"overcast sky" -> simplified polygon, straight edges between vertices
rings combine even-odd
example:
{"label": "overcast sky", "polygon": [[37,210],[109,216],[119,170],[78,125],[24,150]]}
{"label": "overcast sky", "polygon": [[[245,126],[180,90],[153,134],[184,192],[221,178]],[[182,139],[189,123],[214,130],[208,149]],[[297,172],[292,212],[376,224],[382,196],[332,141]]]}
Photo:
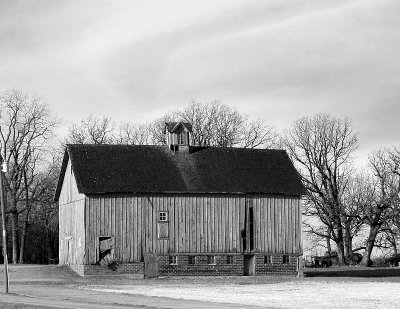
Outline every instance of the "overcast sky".
{"label": "overcast sky", "polygon": [[400,4],[399,0],[351,1],[312,0],[210,1],[134,1],[101,0],[85,1],[30,1],[0,0],[0,91],[16,88],[45,96],[56,114],[68,125],[70,121],[77,122],[91,114],[99,116],[107,115],[118,121],[141,122],[151,120],[170,110],[181,107],[194,99],[203,101],[218,100],[237,109],[253,118],[266,118],[270,124],[281,130],[288,127],[297,118],[319,112],[327,112],[339,117],[349,116],[359,134],[360,147],[359,154],[362,159],[372,149],[384,146],[400,145]]}

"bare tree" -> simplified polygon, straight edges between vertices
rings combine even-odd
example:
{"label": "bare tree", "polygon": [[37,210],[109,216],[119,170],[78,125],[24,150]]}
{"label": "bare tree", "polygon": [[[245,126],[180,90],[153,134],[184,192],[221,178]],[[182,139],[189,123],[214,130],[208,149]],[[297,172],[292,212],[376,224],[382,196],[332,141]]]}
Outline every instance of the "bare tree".
{"label": "bare tree", "polygon": [[58,124],[58,120],[52,116],[47,105],[42,98],[35,96],[29,96],[18,90],[12,90],[7,92],[0,94],[0,142],[1,156],[4,161],[8,162],[9,168],[5,178],[5,185],[7,192],[7,211],[11,223],[12,257],[13,264],[18,262],[18,228],[19,214],[21,213],[20,202],[24,197],[24,178],[35,154],[44,153],[48,145],[50,139],[53,135],[53,131]]}
{"label": "bare tree", "polygon": [[240,145],[245,148],[270,148],[279,146],[278,135],[273,127],[267,124],[265,120],[259,119],[253,121],[248,121],[246,125],[244,126],[241,139],[242,139]]}
{"label": "bare tree", "polygon": [[192,134],[192,144],[198,146],[212,146],[213,127],[219,104],[216,100],[206,104],[196,101],[192,101],[192,103],[188,104],[183,110],[178,113],[170,115],[169,118],[174,117],[178,120],[191,123],[193,131]]}
{"label": "bare tree", "polygon": [[[21,264],[25,262],[25,257],[26,239],[29,228],[33,220],[37,219],[37,215],[45,203],[49,204],[50,203],[54,204],[53,199],[53,194],[57,183],[61,160],[57,156],[57,151],[50,151],[51,156],[48,158],[40,154],[32,155],[32,158],[24,172],[23,183],[24,189],[24,194],[19,203],[20,221],[20,239],[19,262]],[[38,170],[37,166],[41,163],[42,167]]]}
{"label": "bare tree", "polygon": [[136,124],[126,122],[128,123],[123,123],[119,125],[116,133],[113,139],[116,144],[135,145],[146,145],[151,144],[152,140],[151,135],[149,131],[148,125],[142,124]]}
{"label": "bare tree", "polygon": [[260,119],[253,121],[249,121],[247,115],[241,114],[235,109],[227,105],[222,104],[217,101],[212,101],[207,103],[203,103],[198,101],[193,101],[184,108],[184,109],[169,113],[156,121],[152,131],[153,135],[158,142],[165,143],[165,137],[156,132],[161,132],[165,122],[176,121],[188,122],[192,124],[192,145],[199,146],[233,147],[256,148],[268,148],[276,146],[278,141],[275,129],[264,120]]}
{"label": "bare tree", "polygon": [[85,119],[79,124],[72,124],[69,130],[68,135],[66,139],[66,143],[83,144],[110,144],[114,142],[114,135],[115,126],[114,122],[109,117],[105,117],[99,118],[92,115]]}
{"label": "bare tree", "polygon": [[311,117],[304,117],[296,121],[290,129],[284,135],[283,142],[289,154],[299,169],[304,184],[308,192],[305,215],[318,217],[329,233],[321,234],[322,237],[331,237],[336,244],[340,264],[345,263],[345,239],[343,225],[343,218],[345,211],[343,195],[349,173],[352,153],[358,147],[356,135],[353,131],[350,121],[346,118],[342,120],[326,114],[318,114]]}
{"label": "bare tree", "polygon": [[240,113],[233,108],[222,104],[217,101],[212,101],[208,103],[193,101],[181,110],[172,111],[153,121],[147,124],[123,123],[116,125],[111,119],[106,117],[100,118],[90,116],[79,124],[73,124],[70,128],[66,143],[76,143],[81,144],[85,143],[94,144],[125,144],[140,145],[147,144],[162,145],[166,143],[164,128],[166,122],[178,122],[176,121],[188,122],[192,124],[191,145],[198,146],[235,147],[254,148],[268,148],[276,146],[278,141],[276,132],[274,128],[267,124],[265,120],[260,119],[253,121],[249,121],[247,116]]}
{"label": "bare tree", "polygon": [[366,243],[363,258],[361,264],[365,266],[370,265],[370,260],[371,254],[376,242],[377,237],[384,227],[388,228],[391,218],[398,215],[400,207],[399,205],[400,201],[399,197],[400,191],[400,160],[397,160],[398,151],[391,151],[387,149],[383,149],[374,152],[369,158],[369,162],[371,170],[371,175],[367,175],[362,186],[359,190],[359,197],[357,201],[360,211],[359,216],[359,220],[369,226],[369,234]]}

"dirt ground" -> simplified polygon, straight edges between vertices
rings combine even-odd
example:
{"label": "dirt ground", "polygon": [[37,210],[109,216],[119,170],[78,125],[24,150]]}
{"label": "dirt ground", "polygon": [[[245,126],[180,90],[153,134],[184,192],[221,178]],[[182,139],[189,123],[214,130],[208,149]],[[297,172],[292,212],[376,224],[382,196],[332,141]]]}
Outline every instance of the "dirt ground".
{"label": "dirt ground", "polygon": [[[145,279],[140,275],[122,275],[81,278],[66,267],[51,265],[43,266],[25,265],[27,266],[10,265],[10,294],[0,294],[0,308],[308,308],[312,309],[337,308],[399,308],[400,298],[400,268],[372,269],[363,269],[355,267],[324,269],[308,269],[305,278],[281,277],[175,277],[151,279]],[[4,280],[3,265],[0,265],[0,293],[4,293]]]}

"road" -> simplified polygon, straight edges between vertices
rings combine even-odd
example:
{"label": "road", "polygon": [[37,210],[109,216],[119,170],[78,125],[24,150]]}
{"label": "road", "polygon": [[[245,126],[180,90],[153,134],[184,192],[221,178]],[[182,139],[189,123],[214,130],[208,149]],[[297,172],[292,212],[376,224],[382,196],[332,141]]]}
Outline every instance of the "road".
{"label": "road", "polygon": [[[140,282],[147,282],[139,275],[118,275],[113,278],[107,277],[101,277],[81,278],[75,274],[66,267],[51,265],[36,266],[34,265],[10,265],[9,271],[10,275],[10,294],[0,294],[0,308],[115,308],[200,308],[243,308],[243,306],[232,304],[223,304],[212,302],[176,299],[163,297],[151,297],[139,295],[131,295],[97,292],[77,288],[77,286],[86,286],[94,284],[105,284],[108,286],[118,286]],[[2,268],[0,271],[0,292],[4,293],[4,273]],[[256,306],[246,306],[246,308],[261,308]]]}

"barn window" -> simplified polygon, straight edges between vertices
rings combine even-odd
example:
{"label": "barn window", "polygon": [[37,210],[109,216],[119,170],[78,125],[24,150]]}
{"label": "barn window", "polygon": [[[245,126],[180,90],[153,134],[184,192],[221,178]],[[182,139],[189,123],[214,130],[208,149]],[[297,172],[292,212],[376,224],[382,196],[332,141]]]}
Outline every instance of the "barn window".
{"label": "barn window", "polygon": [[169,264],[173,265],[177,265],[178,263],[178,256],[174,255],[170,255],[169,258]]}
{"label": "barn window", "polygon": [[168,212],[166,211],[161,211],[159,212],[158,213],[158,238],[169,238],[169,229]]}
{"label": "barn window", "polygon": [[216,264],[216,260],[215,256],[213,256],[209,255],[208,257],[207,255],[207,263],[210,264],[214,264],[214,265]]}
{"label": "barn window", "polygon": [[288,255],[283,255],[283,264],[289,264],[290,260],[290,256]]}
{"label": "barn window", "polygon": [[165,222],[168,221],[168,212],[164,211],[160,211],[159,214],[159,221]]}
{"label": "barn window", "polygon": [[226,263],[229,264],[233,264],[234,260],[234,256],[230,255],[228,255],[227,258]]}
{"label": "barn window", "polygon": [[196,256],[188,256],[188,264],[196,264]]}
{"label": "barn window", "polygon": [[265,255],[264,258],[264,264],[272,264],[272,256],[269,255]]}

